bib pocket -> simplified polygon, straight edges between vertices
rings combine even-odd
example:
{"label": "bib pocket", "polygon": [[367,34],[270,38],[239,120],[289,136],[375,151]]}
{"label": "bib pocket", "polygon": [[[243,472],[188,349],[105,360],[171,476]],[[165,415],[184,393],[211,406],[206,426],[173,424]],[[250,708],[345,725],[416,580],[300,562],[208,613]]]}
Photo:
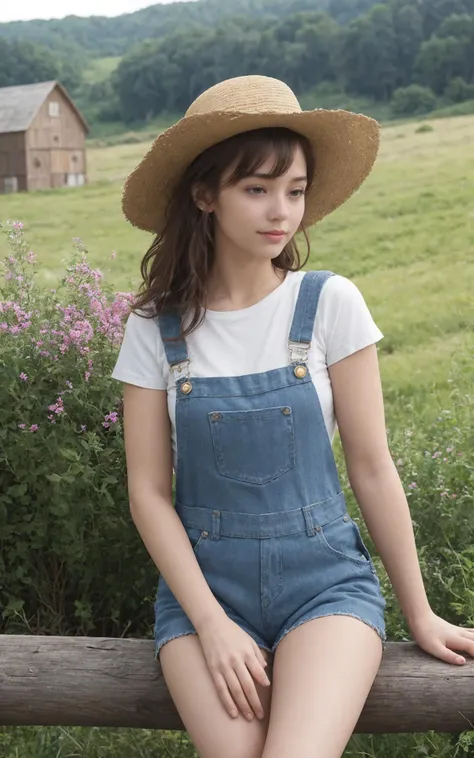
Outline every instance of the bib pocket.
{"label": "bib pocket", "polygon": [[208,414],[217,471],[223,476],[247,483],[262,485],[278,478],[295,466],[295,445],[292,409],[288,405],[268,408],[242,411],[216,411]]}

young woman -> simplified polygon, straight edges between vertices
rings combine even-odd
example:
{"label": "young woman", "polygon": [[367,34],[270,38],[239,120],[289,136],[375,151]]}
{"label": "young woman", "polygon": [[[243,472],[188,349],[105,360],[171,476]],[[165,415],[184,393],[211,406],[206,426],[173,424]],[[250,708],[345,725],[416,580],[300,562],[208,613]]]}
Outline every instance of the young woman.
{"label": "young woman", "polygon": [[[302,111],[292,91],[280,81],[255,75],[226,81],[201,94],[180,122],[163,133],[126,182],[123,209],[130,222],[157,235],[141,266],[144,282],[127,325],[113,377],[124,382],[124,422],[130,502],[133,520],[160,573],[155,610],[156,650],[169,691],[200,756],[210,758],[335,758],[341,755],[359,717],[381,661],[385,602],[370,554],[346,508],[331,445],[337,421],[351,485],[417,643],[431,654],[455,664],[466,661],[452,650],[474,651],[474,630],[454,627],[432,613],[424,590],[406,498],[387,445],[382,395],[375,343],[382,337],[356,285],[331,271],[304,271],[294,237],[346,201],[370,173],[378,150],[378,125],[370,118],[343,111]],[[266,674],[269,661],[274,663],[271,683]],[[175,499],[172,492],[173,468],[176,474]]]}

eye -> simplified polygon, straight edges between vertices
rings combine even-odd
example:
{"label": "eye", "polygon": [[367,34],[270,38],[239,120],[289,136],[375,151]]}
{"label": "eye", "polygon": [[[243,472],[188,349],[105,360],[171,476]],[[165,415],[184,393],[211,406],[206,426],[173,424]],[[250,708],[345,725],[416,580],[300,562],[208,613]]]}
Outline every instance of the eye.
{"label": "eye", "polygon": [[289,193],[293,196],[291,197],[300,197],[306,194],[306,190],[302,189],[295,189],[297,190],[293,190]]}
{"label": "eye", "polygon": [[251,187],[246,190],[251,194],[260,194],[265,191],[265,188],[260,186],[261,187]]}

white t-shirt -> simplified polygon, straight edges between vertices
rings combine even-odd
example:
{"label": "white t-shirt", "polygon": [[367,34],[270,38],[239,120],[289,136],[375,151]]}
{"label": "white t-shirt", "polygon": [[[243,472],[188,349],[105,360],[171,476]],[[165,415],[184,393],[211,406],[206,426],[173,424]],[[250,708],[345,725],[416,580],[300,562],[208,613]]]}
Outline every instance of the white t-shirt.
{"label": "white t-shirt", "polygon": [[[247,308],[233,311],[207,311],[204,322],[186,338],[191,377],[229,377],[264,372],[289,365],[287,343],[301,282],[305,272],[288,272],[284,282],[261,301]],[[332,390],[328,370],[329,366],[357,351],[379,341],[384,336],[375,323],[360,291],[352,281],[336,273],[326,281],[321,292],[313,331],[312,344],[307,362],[321,405],[329,437],[333,441],[336,428]],[[157,321],[153,319],[145,319],[133,313],[128,318],[120,352],[112,375],[115,379],[145,388],[168,391],[168,406],[172,429],[172,443],[175,466],[177,445],[175,419],[176,392],[173,377],[170,373]]]}

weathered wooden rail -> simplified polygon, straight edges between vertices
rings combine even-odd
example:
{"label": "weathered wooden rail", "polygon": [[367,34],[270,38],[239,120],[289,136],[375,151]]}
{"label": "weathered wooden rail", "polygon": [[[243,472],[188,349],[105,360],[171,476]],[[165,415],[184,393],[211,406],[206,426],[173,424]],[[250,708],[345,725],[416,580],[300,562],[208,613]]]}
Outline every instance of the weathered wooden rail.
{"label": "weathered wooden rail", "polygon": [[[184,729],[170,697],[158,662],[154,660],[153,641],[109,638],[0,635],[0,725],[71,725],[168,729]],[[430,730],[453,733],[474,729],[474,659],[460,667],[446,664],[426,654],[415,643],[386,643],[382,664],[355,731],[370,733],[423,732]]]}

